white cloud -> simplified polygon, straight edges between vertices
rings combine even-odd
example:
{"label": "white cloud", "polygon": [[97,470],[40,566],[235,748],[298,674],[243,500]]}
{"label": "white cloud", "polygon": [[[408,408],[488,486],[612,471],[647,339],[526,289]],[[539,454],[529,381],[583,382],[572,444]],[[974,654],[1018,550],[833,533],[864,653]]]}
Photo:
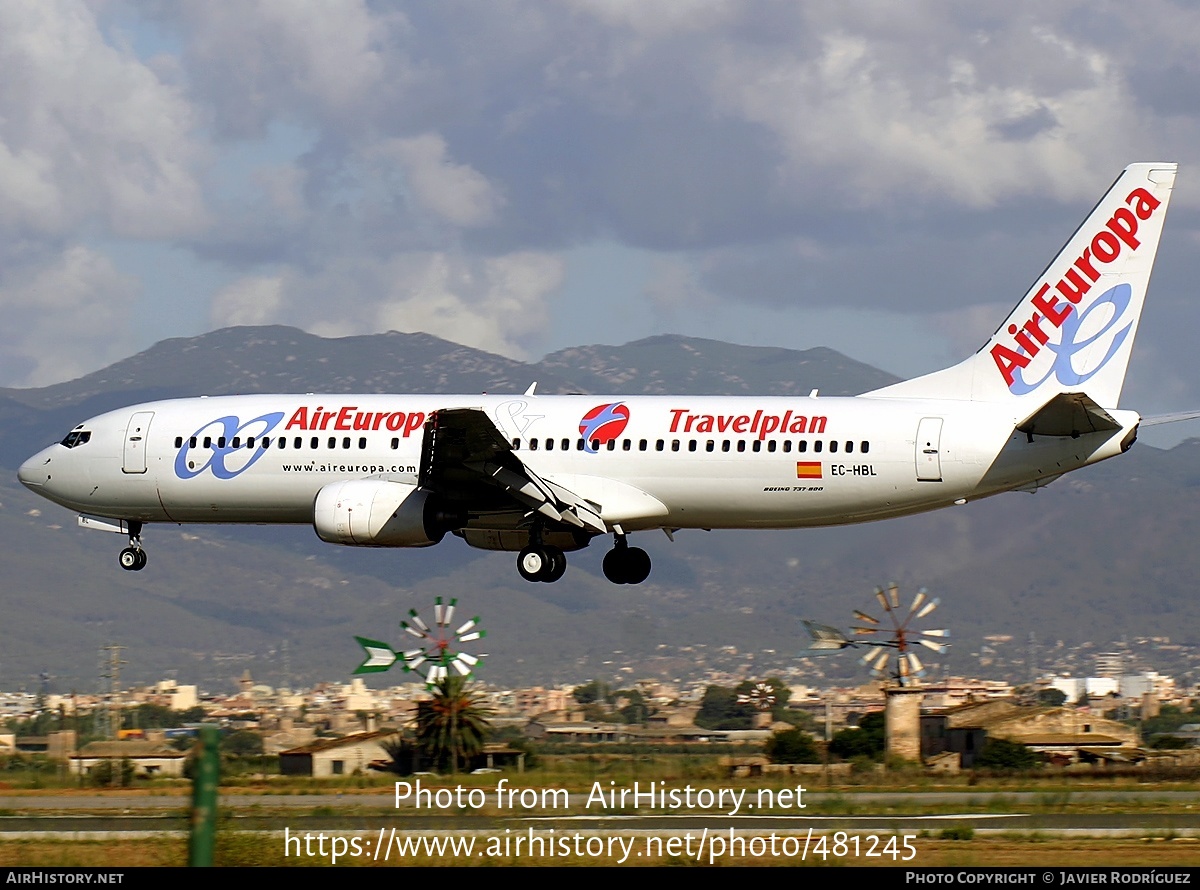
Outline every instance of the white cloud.
{"label": "white cloud", "polygon": [[219,133],[234,139],[261,136],[273,118],[313,115],[327,122],[353,121],[384,84],[385,60],[380,48],[391,30],[404,28],[404,16],[398,13],[374,14],[361,0],[260,0],[250,3],[224,4],[195,0],[161,7],[155,12],[176,27],[186,39],[184,60],[196,96],[210,104]]}
{"label": "white cloud", "polygon": [[40,386],[80,376],[130,354],[133,341],[126,320],[139,295],[140,282],[116,269],[108,258],[89,248],[73,247],[35,263],[29,262],[0,280],[0,307],[5,319],[1,343],[0,375],[9,386]]}
{"label": "white cloud", "polygon": [[496,189],[477,171],[466,165],[456,164],[448,159],[446,141],[439,134],[428,133],[412,138],[391,140],[371,147],[367,156],[376,162],[396,162],[403,166],[412,195],[423,208],[445,221],[455,225],[467,227],[484,225],[493,221],[502,200]]}
{"label": "white cloud", "polygon": [[565,264],[560,257],[539,253],[525,252],[478,261],[445,253],[415,254],[395,258],[385,269],[393,284],[374,308],[373,318],[356,332],[378,330],[423,331],[470,346],[516,358],[529,358],[525,346],[529,338],[545,328],[550,309],[549,300],[563,282]]}
{"label": "white cloud", "polygon": [[283,278],[279,276],[251,276],[239,279],[220,289],[213,297],[210,314],[213,324],[217,327],[266,324],[280,319],[280,310],[283,304]]}
{"label": "white cloud", "polygon": [[363,256],[332,261],[319,276],[312,276],[290,267],[277,276],[245,277],[225,287],[214,298],[210,315],[217,325],[282,323],[299,326],[319,335],[337,337],[391,330],[429,333],[455,342],[516,358],[529,358],[528,347],[547,327],[553,297],[564,281],[565,263],[558,255],[528,251],[477,260],[450,252],[407,252],[379,261]]}
{"label": "white cloud", "polygon": [[[984,207],[1019,195],[1046,194],[1069,201],[1092,194],[1096,180],[1119,168],[1113,157],[1127,157],[1138,117],[1123,83],[1102,53],[1076,50],[1046,27],[1032,36],[1001,33],[996,39],[1013,52],[1010,71],[987,71],[989,59],[974,57],[970,43],[930,47],[917,54],[907,41],[901,54],[892,35],[833,30],[821,36],[818,50],[808,57],[784,47],[767,54],[737,44],[724,47],[716,68],[713,93],[723,110],[765,127],[777,137],[783,154],[780,176],[798,198],[833,192],[856,205],[869,206],[889,197],[943,197],[968,207]],[[1019,76],[1021,60],[1053,52],[1063,64],[1073,64],[1072,78]]]}
{"label": "white cloud", "polygon": [[709,29],[727,22],[735,17],[738,4],[729,0],[675,0],[659,3],[636,0],[569,0],[568,6],[590,15],[609,26],[627,28],[635,33],[649,37],[656,37],[674,33]]}
{"label": "white cloud", "polygon": [[131,53],[107,44],[86,4],[66,0],[54,2],[0,4],[0,59],[4,60],[4,77],[0,79],[0,226],[12,235],[58,237],[87,224],[98,224],[111,234],[154,239],[193,232],[205,223],[203,203],[195,172],[205,156],[202,145],[194,139],[195,118],[188,103]]}

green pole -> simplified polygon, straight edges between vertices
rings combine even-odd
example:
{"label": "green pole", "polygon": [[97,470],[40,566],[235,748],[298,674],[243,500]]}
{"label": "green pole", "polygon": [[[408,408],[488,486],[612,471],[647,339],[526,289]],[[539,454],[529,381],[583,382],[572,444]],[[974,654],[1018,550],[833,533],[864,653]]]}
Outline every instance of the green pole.
{"label": "green pole", "polygon": [[199,752],[195,767],[188,863],[189,867],[212,867],[215,842],[218,782],[219,778],[219,731],[215,725],[203,725],[199,732]]}

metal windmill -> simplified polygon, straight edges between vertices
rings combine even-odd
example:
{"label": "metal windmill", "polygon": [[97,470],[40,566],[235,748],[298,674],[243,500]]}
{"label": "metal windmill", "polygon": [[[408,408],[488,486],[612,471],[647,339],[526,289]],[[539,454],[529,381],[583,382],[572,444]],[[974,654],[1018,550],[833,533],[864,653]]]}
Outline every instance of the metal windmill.
{"label": "metal windmill", "polygon": [[876,588],[875,595],[887,618],[883,621],[859,610],[854,610],[854,617],[863,623],[850,629],[856,639],[849,638],[839,629],[807,620],[802,622],[810,636],[809,654],[831,653],[849,647],[868,646],[868,650],[861,660],[878,676],[889,677],[901,686],[908,686],[925,673],[924,666],[914,650],[919,645],[940,654],[945,651],[950,633],[944,629],[920,630],[913,625],[937,609],[940,600],[931,597],[923,587],[919,590],[904,614],[897,585],[893,583],[886,588]]}
{"label": "metal windmill", "polygon": [[773,710],[777,700],[776,690],[771,684],[764,682],[757,682],[749,692],[737,695],[737,704],[749,704],[757,710],[763,712]]}
{"label": "metal windmill", "polygon": [[878,676],[889,677],[901,686],[911,685],[926,672],[914,649],[918,645],[939,653],[945,652],[947,644],[939,641],[949,638],[949,631],[945,629],[920,630],[913,625],[932,613],[941,601],[930,597],[924,588],[919,589],[907,611],[903,614],[898,587],[893,582],[885,589],[876,587],[875,596],[887,617],[882,621],[860,610],[854,610],[854,616],[864,624],[852,626],[851,630],[869,649],[861,660]]}
{"label": "metal windmill", "polygon": [[452,631],[453,620],[458,600],[452,598],[447,605],[440,596],[435,599],[432,627],[423,620],[415,609],[409,610],[409,619],[399,622],[402,630],[420,642],[415,647],[397,652],[388,643],[361,637],[354,638],[363,648],[367,657],[353,673],[360,674],[386,671],[399,660],[405,672],[414,672],[421,676],[427,686],[432,687],[450,676],[452,671],[464,678],[469,677],[486,653],[472,654],[464,650],[464,644],[475,642],[486,636],[486,632],[479,627],[480,618],[476,615]]}

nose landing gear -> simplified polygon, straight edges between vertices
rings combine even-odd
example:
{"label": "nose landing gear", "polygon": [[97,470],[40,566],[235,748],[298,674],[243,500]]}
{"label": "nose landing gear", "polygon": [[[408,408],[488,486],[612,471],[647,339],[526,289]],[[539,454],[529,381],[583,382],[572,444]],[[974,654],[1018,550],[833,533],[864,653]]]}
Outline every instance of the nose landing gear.
{"label": "nose landing gear", "polygon": [[147,561],[147,556],[142,546],[140,534],[142,526],[141,521],[129,521],[128,525],[130,546],[120,551],[119,558],[119,563],[125,571],[139,571],[145,568]]}

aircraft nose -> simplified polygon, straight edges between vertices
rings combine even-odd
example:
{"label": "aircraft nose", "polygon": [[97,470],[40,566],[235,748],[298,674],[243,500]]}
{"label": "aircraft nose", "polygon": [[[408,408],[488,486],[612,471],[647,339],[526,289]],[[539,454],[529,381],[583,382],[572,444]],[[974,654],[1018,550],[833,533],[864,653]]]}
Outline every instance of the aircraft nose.
{"label": "aircraft nose", "polygon": [[27,487],[35,490],[43,486],[50,476],[50,466],[51,458],[46,449],[27,460],[18,468],[18,480]]}

